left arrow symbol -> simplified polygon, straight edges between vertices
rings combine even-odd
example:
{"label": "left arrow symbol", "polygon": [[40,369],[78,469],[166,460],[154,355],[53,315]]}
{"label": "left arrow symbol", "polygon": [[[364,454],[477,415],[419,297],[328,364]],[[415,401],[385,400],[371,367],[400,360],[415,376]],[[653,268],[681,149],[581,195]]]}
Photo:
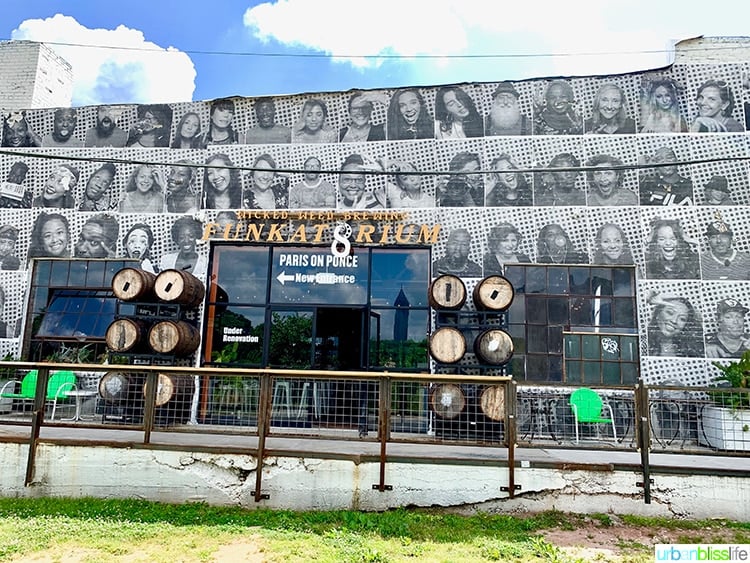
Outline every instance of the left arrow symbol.
{"label": "left arrow symbol", "polygon": [[294,275],[286,275],[284,270],[277,277],[276,279],[284,286],[286,281],[293,281],[295,277]]}

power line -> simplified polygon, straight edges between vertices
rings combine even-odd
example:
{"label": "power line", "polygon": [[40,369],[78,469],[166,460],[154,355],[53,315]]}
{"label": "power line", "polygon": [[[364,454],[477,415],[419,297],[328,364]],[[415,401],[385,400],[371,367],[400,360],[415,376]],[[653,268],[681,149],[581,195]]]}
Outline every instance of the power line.
{"label": "power line", "polygon": [[[270,169],[247,166],[208,165],[196,163],[170,162],[147,160],[49,154],[0,149],[0,154],[17,157],[67,161],[107,163],[127,165],[174,166],[178,167],[222,169],[250,172],[257,171],[266,171]],[[720,162],[743,162],[750,161],[750,156],[733,156],[686,160],[680,160],[671,162],[613,166],[542,167],[520,168],[509,170],[503,170],[504,173],[511,172],[526,174],[564,172],[573,172],[584,173],[597,170],[634,171],[646,170],[674,166],[686,166],[698,164],[710,164]],[[375,176],[390,176],[394,174],[408,176],[463,176],[479,174],[493,174],[499,172],[491,169],[479,169],[471,172],[426,170],[422,171],[403,171],[388,169],[379,162],[374,166],[356,171],[347,171],[348,173]],[[277,168],[274,172],[282,174],[301,174],[310,173],[307,169]],[[323,174],[341,174],[341,169],[329,170],[322,169],[316,172]],[[212,159],[210,154],[207,160]]]}
{"label": "power line", "polygon": [[[425,54],[357,54],[335,53],[294,53],[243,51],[217,51],[186,49],[169,50],[157,47],[142,47],[79,43],[56,41],[43,41],[23,40],[34,43],[59,46],[102,49],[170,54],[181,54],[223,56],[284,58],[370,58],[404,60],[445,59],[515,59],[538,58],[586,57],[599,56],[632,55],[661,54],[672,53],[675,49],[663,49],[585,52],[537,53],[496,53],[474,54],[447,54],[443,55]],[[735,46],[714,45],[696,48],[680,48],[681,53],[728,50],[738,48]],[[13,41],[13,39],[0,39],[0,41]]]}

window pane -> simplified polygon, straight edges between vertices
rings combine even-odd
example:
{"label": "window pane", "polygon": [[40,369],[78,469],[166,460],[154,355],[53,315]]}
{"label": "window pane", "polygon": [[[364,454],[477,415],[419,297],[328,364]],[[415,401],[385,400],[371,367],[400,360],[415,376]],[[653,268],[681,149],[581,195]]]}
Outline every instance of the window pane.
{"label": "window pane", "polygon": [[636,324],[634,303],[632,298],[616,298],[614,302],[615,309],[614,313],[614,326],[635,328]]}
{"label": "window pane", "polygon": [[531,381],[548,381],[549,373],[549,364],[548,355],[530,354],[526,356],[526,380]]}
{"label": "window pane", "polygon": [[510,323],[522,323],[526,321],[526,300],[523,294],[516,293],[513,301],[506,313],[507,321]]}
{"label": "window pane", "polygon": [[392,309],[380,309],[372,311],[370,326],[370,366],[375,367],[413,369],[428,369],[428,345],[427,341],[428,319],[428,310],[411,310],[404,316],[405,311]]}
{"label": "window pane", "polygon": [[581,339],[580,335],[573,335],[569,334],[565,336],[565,354],[567,358],[581,358]]}
{"label": "window pane", "polygon": [[52,266],[50,260],[37,260],[34,269],[34,274],[33,283],[36,285],[47,285],[49,281],[50,274]]}
{"label": "window pane", "polygon": [[211,349],[206,352],[212,362],[236,365],[258,366],[262,364],[262,355],[264,339],[265,308],[255,307],[209,306],[207,314],[209,321],[207,329],[212,334]]}
{"label": "window pane", "polygon": [[525,354],[526,352],[526,327],[522,324],[510,324],[507,330],[511,337],[514,347],[514,355]]}
{"label": "window pane", "polygon": [[613,293],[617,296],[634,296],[634,268],[615,268],[612,273],[613,281]]}
{"label": "window pane", "polygon": [[66,287],[70,284],[68,282],[69,266],[70,262],[66,260],[54,260],[50,261],[52,269],[50,277],[50,286]]}
{"label": "window pane", "polygon": [[85,285],[88,287],[106,287],[112,284],[110,283],[106,285],[104,281],[105,275],[105,267],[107,263],[105,261],[95,260],[88,261],[88,269],[87,269]]}
{"label": "window pane", "polygon": [[554,294],[565,294],[569,293],[568,276],[568,267],[548,267],[548,292]]}
{"label": "window pane", "polygon": [[559,356],[549,356],[548,380],[552,382],[562,382],[563,374],[563,360],[561,355]]}
{"label": "window pane", "polygon": [[287,247],[274,249],[271,276],[271,301],[277,303],[312,303],[367,304],[368,262],[369,251],[365,248],[353,249],[353,254],[342,257],[336,257],[326,248]]}
{"label": "window pane", "polygon": [[637,337],[623,336],[621,339],[621,356],[622,360],[627,361],[638,361],[638,342]]}
{"label": "window pane", "polygon": [[593,335],[583,335],[583,355],[584,359],[594,359],[598,360],[600,357],[600,341],[599,336]]}
{"label": "window pane", "polygon": [[570,276],[570,294],[588,295],[591,292],[590,285],[590,270],[587,268],[580,268],[573,267],[569,268]]}
{"label": "window pane", "polygon": [[620,364],[615,362],[602,362],[602,383],[609,385],[618,385],[621,383],[621,379]]}
{"label": "window pane", "polygon": [[371,301],[373,306],[395,306],[397,300],[409,307],[428,307],[427,294],[425,288],[429,281],[429,251],[425,249],[395,250],[373,249],[371,271]]}
{"label": "window pane", "polygon": [[524,293],[525,289],[526,267],[522,267],[510,265],[504,269],[504,277],[506,277],[513,287],[516,293]]}
{"label": "window pane", "polygon": [[547,324],[547,314],[546,299],[545,297],[527,296],[526,303],[527,322],[534,324]]}
{"label": "window pane", "polygon": [[627,363],[621,364],[622,380],[622,384],[632,384],[636,382],[638,378],[638,367],[636,364]]}
{"label": "window pane", "polygon": [[233,304],[246,303],[265,304],[266,294],[269,253],[268,248],[260,247],[235,247],[217,246],[213,252],[214,269],[217,273],[216,282],[221,290],[228,296],[228,301]]}
{"label": "window pane", "polygon": [[562,354],[563,341],[562,326],[548,326],[548,346],[550,354]]}
{"label": "window pane", "polygon": [[537,352],[546,353],[548,352],[547,343],[547,325],[528,325],[527,330],[528,335],[527,342],[528,352]]}
{"label": "window pane", "polygon": [[103,339],[107,328],[114,319],[116,304],[116,298],[102,291],[72,290],[52,290],[48,306],[36,335],[42,337],[54,337],[82,339],[86,338]]}
{"label": "window pane", "polygon": [[550,324],[563,325],[569,325],[570,323],[568,313],[568,298],[553,297],[548,298],[548,321]]}
{"label": "window pane", "polygon": [[597,384],[601,383],[600,364],[597,362],[584,362],[584,373],[583,382],[587,384]]}
{"label": "window pane", "polygon": [[88,261],[70,261],[69,264],[70,268],[69,269],[68,286],[86,286],[86,278]]}
{"label": "window pane", "polygon": [[542,266],[532,266],[527,268],[526,275],[526,293],[540,293],[546,291],[546,267]]}
{"label": "window pane", "polygon": [[312,312],[288,311],[272,311],[269,357],[269,364],[273,367],[277,367],[285,369],[302,369],[311,367],[312,353],[312,338],[313,316]]}
{"label": "window pane", "polygon": [[583,375],[582,370],[583,362],[576,360],[567,360],[565,366],[566,364],[566,372],[565,376],[566,382],[573,383],[581,383],[583,379]]}

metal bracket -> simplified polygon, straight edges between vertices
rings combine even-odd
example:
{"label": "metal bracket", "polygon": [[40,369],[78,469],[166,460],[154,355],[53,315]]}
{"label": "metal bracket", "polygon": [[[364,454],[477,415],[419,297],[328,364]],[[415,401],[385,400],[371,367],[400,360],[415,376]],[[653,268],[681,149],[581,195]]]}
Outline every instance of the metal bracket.
{"label": "metal bracket", "polygon": [[256,497],[255,490],[250,493],[256,498],[256,502],[259,502],[259,500],[266,500],[270,499],[270,495],[268,494],[261,494],[258,496]]}
{"label": "metal bracket", "polygon": [[[639,487],[643,488],[644,486],[644,482],[642,481],[638,481],[637,483],[636,481],[636,486]],[[649,484],[654,484],[654,480],[653,479],[649,479]]]}
{"label": "metal bracket", "polygon": [[[501,486],[500,489],[503,492],[509,492],[510,490],[510,488],[506,486]],[[516,483],[513,487],[513,489],[514,491],[519,490],[521,490],[521,485],[517,484]]]}
{"label": "metal bracket", "polygon": [[[392,485],[384,485],[382,489],[384,491],[392,491],[393,489]],[[373,484],[372,487],[373,490],[381,490],[381,486],[378,484]]]}

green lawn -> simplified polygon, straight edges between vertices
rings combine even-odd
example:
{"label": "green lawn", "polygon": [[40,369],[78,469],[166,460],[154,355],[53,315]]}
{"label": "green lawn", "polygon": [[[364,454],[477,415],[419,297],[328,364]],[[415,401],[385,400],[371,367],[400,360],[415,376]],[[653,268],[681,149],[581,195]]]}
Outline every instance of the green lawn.
{"label": "green lawn", "polygon": [[[635,541],[617,540],[617,527],[658,528],[670,531],[674,537],[707,538],[706,529],[728,530],[733,541],[750,543],[750,524],[723,522],[695,522],[619,517],[616,525],[607,514],[590,517],[553,512],[524,516],[492,515],[460,516],[434,510],[397,510],[381,513],[366,513],[350,511],[320,512],[299,512],[210,507],[204,504],[169,505],[135,500],[61,499],[0,499],[0,561],[101,562],[123,561],[132,562],[284,561],[376,562],[417,561],[473,562],[486,561],[589,561],[549,543],[542,535],[545,530],[569,531],[606,529],[619,549],[616,558],[596,557],[601,561],[652,561],[654,547]],[[582,542],[586,541],[587,533],[581,532]]]}

